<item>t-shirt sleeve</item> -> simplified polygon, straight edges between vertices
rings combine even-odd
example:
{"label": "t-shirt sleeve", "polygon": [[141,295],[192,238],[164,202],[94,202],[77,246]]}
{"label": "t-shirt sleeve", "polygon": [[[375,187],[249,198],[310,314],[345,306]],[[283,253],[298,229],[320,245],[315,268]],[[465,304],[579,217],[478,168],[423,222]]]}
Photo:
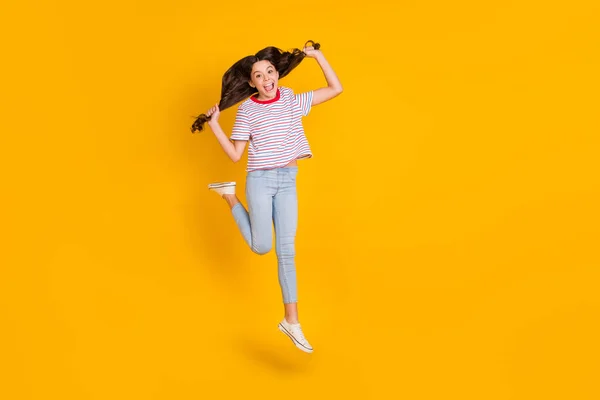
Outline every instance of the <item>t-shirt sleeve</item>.
{"label": "t-shirt sleeve", "polygon": [[249,117],[245,111],[240,107],[238,107],[236,118],[234,123],[230,140],[248,141],[250,137],[251,133]]}
{"label": "t-shirt sleeve", "polygon": [[309,113],[311,109],[312,102],[313,96],[313,91],[307,91],[309,92],[300,93],[295,95],[295,99],[299,106],[302,112],[302,116],[307,116]]}

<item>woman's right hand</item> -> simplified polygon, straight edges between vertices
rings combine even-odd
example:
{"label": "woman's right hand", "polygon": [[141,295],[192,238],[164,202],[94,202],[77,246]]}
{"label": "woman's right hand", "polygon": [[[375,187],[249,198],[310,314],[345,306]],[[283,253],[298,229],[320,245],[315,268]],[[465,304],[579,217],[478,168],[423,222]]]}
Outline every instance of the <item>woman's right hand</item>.
{"label": "woman's right hand", "polygon": [[214,124],[218,124],[218,119],[220,115],[220,111],[217,102],[217,104],[207,111],[206,115],[210,118],[208,122],[209,126]]}

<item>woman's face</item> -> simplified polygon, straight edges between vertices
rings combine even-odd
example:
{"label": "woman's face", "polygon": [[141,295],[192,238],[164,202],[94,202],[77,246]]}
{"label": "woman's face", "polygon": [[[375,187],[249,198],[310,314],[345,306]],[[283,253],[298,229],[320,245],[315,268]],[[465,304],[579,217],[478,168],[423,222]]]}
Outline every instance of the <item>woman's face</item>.
{"label": "woman's face", "polygon": [[251,75],[250,85],[258,90],[260,99],[268,99],[275,98],[277,91],[279,74],[268,60],[262,60],[253,64]]}

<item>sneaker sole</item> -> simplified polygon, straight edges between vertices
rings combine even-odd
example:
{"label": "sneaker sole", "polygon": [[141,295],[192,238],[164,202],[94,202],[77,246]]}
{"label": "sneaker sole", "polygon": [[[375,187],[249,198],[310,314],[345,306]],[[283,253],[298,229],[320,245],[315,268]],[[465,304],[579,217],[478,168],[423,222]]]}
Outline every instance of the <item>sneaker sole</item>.
{"label": "sneaker sole", "polygon": [[209,189],[218,188],[228,187],[232,186],[236,186],[236,183],[234,182],[226,182],[224,183],[219,183],[209,184],[208,187]]}
{"label": "sneaker sole", "polygon": [[310,349],[304,346],[295,339],[280,323],[278,326],[279,330],[291,339],[295,346],[301,350],[307,353],[312,353],[314,349]]}

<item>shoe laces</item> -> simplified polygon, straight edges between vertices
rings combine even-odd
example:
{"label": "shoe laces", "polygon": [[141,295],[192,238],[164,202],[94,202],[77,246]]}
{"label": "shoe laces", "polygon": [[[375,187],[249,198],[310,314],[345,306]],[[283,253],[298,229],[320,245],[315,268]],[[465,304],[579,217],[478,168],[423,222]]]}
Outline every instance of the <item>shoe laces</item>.
{"label": "shoe laces", "polygon": [[303,332],[300,325],[295,325],[297,326],[292,326],[292,328],[294,335],[297,339],[298,340],[305,344],[308,343],[308,342],[304,336]]}

